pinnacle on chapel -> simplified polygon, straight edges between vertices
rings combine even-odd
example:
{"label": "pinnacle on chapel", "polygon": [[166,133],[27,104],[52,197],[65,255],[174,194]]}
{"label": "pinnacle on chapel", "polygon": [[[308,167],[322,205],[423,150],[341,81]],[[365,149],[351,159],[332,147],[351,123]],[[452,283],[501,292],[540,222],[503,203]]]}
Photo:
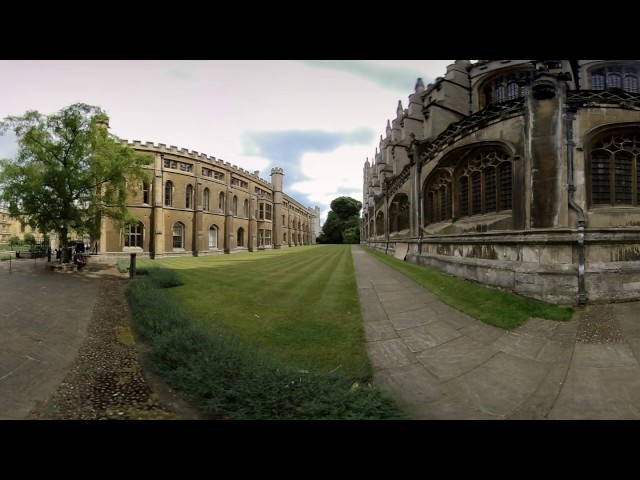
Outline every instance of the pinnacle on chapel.
{"label": "pinnacle on chapel", "polygon": [[424,84],[422,80],[422,78],[418,78],[414,87],[415,93],[422,93],[424,90],[425,89]]}

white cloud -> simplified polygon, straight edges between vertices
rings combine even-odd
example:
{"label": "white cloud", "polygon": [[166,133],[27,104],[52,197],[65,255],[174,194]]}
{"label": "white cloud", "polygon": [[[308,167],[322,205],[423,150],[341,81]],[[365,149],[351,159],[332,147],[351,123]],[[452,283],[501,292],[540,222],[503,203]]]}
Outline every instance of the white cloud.
{"label": "white cloud", "polygon": [[[300,172],[285,171],[285,192],[303,204],[318,205],[324,219],[331,200],[344,194],[362,200],[362,168],[367,157],[372,158],[389,119],[395,118],[398,99],[406,107],[416,78],[407,78],[407,91],[403,93],[388,86],[399,84],[395,73],[420,74],[426,85],[444,74],[451,60],[385,60],[347,61],[332,69],[327,63],[322,67],[291,60],[19,60],[0,60],[0,119],[10,115],[23,115],[28,109],[50,114],[78,102],[102,107],[110,117],[111,132],[123,139],[166,144],[206,154],[250,171],[259,170],[262,178],[270,181],[270,169],[287,159],[273,151],[273,156],[246,154],[244,142],[247,132],[319,131],[348,133],[365,129],[376,132],[370,144],[345,146],[328,153],[301,153]],[[288,184],[286,180],[306,176],[307,180]],[[296,168],[295,163],[286,163],[286,169]]]}
{"label": "white cloud", "polygon": [[312,206],[321,206],[321,216],[323,222],[328,212],[330,202],[340,196],[349,196],[362,202],[363,167],[367,154],[371,157],[372,153],[368,147],[358,146],[342,146],[331,152],[323,153],[308,153],[303,155],[300,162],[300,170],[307,180],[288,185],[289,194],[295,198],[297,194],[304,194],[312,202]]}

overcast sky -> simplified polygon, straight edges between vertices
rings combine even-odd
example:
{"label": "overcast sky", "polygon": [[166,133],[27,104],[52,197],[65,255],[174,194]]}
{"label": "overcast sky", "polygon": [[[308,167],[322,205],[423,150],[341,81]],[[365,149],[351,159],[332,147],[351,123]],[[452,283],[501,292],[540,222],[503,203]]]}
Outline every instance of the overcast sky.
{"label": "overcast sky", "polygon": [[[338,196],[349,196],[362,201],[362,173],[365,160],[373,157],[381,135],[385,136],[387,120],[395,119],[398,100],[404,108],[419,76],[426,86],[444,73],[453,60],[86,60],[0,60],[0,117],[23,114],[30,109],[50,115],[74,103],[84,103],[100,107],[110,116],[110,132],[123,140],[160,143],[203,153],[249,171],[259,170],[261,178],[270,182],[271,167],[284,168],[284,192],[308,207],[320,206],[322,224],[330,208],[330,202]],[[0,136],[0,158],[13,157],[16,151],[13,135]]]}

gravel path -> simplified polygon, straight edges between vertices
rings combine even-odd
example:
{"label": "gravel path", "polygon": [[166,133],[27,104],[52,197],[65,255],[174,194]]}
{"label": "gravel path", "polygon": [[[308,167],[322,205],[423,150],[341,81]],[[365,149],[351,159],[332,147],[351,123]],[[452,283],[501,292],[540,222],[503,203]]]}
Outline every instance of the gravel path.
{"label": "gravel path", "polygon": [[129,279],[116,274],[104,276],[88,330],[87,340],[81,347],[68,375],[50,398],[31,411],[27,419],[57,420],[170,419],[206,419],[197,410],[153,373],[145,362],[144,345],[136,340],[130,326],[130,314],[124,293]]}
{"label": "gravel path", "polygon": [[609,304],[604,304],[600,305],[590,305],[580,311],[578,318],[578,326],[576,338],[576,343],[597,344],[621,343],[624,342],[621,325],[616,317],[613,305]]}

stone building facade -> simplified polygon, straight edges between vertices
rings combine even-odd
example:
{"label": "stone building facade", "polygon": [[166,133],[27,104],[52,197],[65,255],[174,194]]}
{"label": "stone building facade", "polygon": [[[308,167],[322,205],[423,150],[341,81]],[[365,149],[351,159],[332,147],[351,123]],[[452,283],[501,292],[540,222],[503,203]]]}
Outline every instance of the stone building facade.
{"label": "stone building facade", "polygon": [[259,178],[257,171],[253,173],[212,157],[172,146],[135,141],[127,143],[135,150],[152,154],[154,159],[150,167],[151,181],[137,186],[136,195],[130,196],[128,208],[139,224],[121,230],[109,219],[103,219],[100,239],[93,239],[91,251],[105,257],[119,257],[135,252],[138,256],[154,258],[161,256],[201,256],[213,254],[283,248],[315,244],[320,213],[318,207],[306,207],[283,192],[284,171],[280,168],[271,168],[271,183]]}
{"label": "stone building facade", "polygon": [[460,59],[447,67],[446,73],[427,86],[419,79],[405,109],[399,101],[395,118],[389,122],[372,159],[364,164],[363,207],[361,241],[377,250],[466,279],[513,291],[519,294],[557,304],[581,304],[640,300],[640,60],[482,60],[474,63]]}
{"label": "stone building facade", "polygon": [[7,207],[0,205],[0,244],[7,244],[10,238],[16,236],[22,239],[26,233],[32,233],[37,240],[42,240],[43,236],[37,229],[33,229],[28,224],[22,224],[19,220],[11,218]]}
{"label": "stone building facade", "polygon": [[0,206],[0,244],[7,244],[12,234],[11,232],[12,226],[12,220],[9,215],[7,207]]}

